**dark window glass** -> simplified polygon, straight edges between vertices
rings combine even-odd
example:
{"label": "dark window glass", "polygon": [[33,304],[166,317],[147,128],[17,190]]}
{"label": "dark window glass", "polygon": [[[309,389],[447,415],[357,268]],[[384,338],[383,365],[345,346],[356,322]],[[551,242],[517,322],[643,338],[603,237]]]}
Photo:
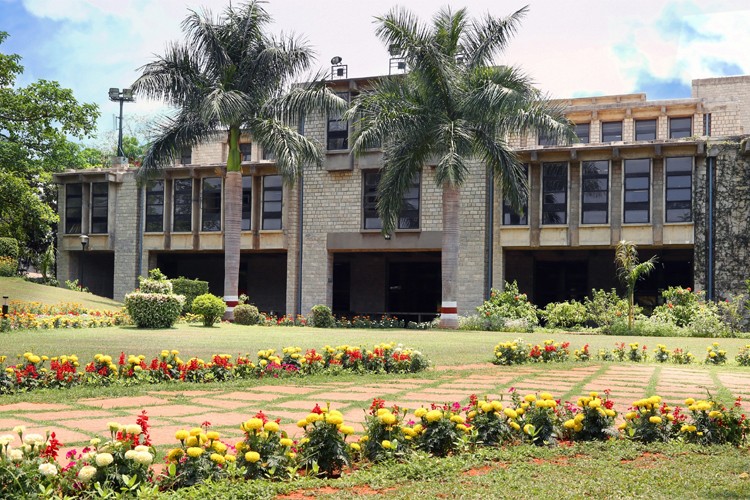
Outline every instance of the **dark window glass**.
{"label": "dark window glass", "polygon": [[100,234],[107,233],[108,225],[108,183],[103,182],[92,183],[91,192],[91,232],[94,234]]}
{"label": "dark window glass", "polygon": [[665,194],[666,222],[692,222],[692,175],[693,157],[673,157],[665,159],[666,165],[665,171],[666,175],[666,180],[665,184],[666,192]]}
{"label": "dark window glass", "polygon": [[262,148],[262,158],[263,160],[272,161],[276,160],[276,157],[273,152],[266,148]]}
{"label": "dark window glass", "polygon": [[175,179],[173,183],[174,184],[173,211],[173,232],[190,232],[192,229],[192,179]]}
{"label": "dark window glass", "polygon": [[252,143],[240,143],[239,145],[241,161],[243,162],[247,162],[251,161]]}
{"label": "dark window glass", "polygon": [[145,232],[163,232],[164,196],[164,180],[155,180],[149,182],[146,187],[146,205]]}
{"label": "dark window glass", "polygon": [[608,223],[609,179],[609,162],[605,160],[597,161],[586,161],[582,163],[582,184],[581,188],[582,196],[582,215],[581,220],[582,224],[604,224]]}
{"label": "dark window glass", "polygon": [[[507,199],[503,199],[503,225],[528,225],[528,201],[525,202],[521,208],[521,213],[516,212],[511,206]],[[528,165],[523,165],[524,176],[528,179]]]}
{"label": "dark window glass", "polygon": [[567,224],[567,173],[568,167],[566,163],[545,163],[542,165],[543,171],[543,192],[542,215],[542,224]]}
{"label": "dark window glass", "polygon": [[711,135],[711,113],[705,113],[703,116],[703,133],[706,137]]}
{"label": "dark window glass", "polygon": [[[341,119],[341,114],[337,113],[329,114],[327,128],[327,150],[348,150],[348,121]],[[338,96],[348,101],[350,95],[346,92],[341,93],[337,93]]]}
{"label": "dark window glass", "polygon": [[575,133],[578,138],[578,142],[581,143],[586,144],[590,142],[590,123],[585,123],[581,124],[575,124]]}
{"label": "dark window glass", "polygon": [[548,136],[546,132],[540,131],[538,135],[538,144],[542,146],[548,146],[557,145],[557,140],[553,137]]}
{"label": "dark window glass", "polygon": [[180,153],[180,164],[187,165],[192,163],[192,148],[188,147],[182,149]]}
{"label": "dark window glass", "polygon": [[657,122],[656,118],[651,120],[635,120],[635,140],[639,141],[652,140],[656,140],[657,126]]}
{"label": "dark window glass", "polygon": [[601,122],[601,128],[602,142],[622,141],[622,121],[616,122]]}
{"label": "dark window glass", "polygon": [[650,220],[650,159],[635,159],[633,160],[624,160],[624,223],[648,223]]}
{"label": "dark window glass", "polygon": [[670,118],[670,138],[674,139],[679,138],[690,137],[692,134],[692,117],[685,117],[683,118]]}
{"label": "dark window glass", "polygon": [[82,184],[79,183],[75,184],[66,184],[65,191],[65,197],[66,201],[65,208],[65,232],[68,234],[77,234],[81,233],[82,212]]}
{"label": "dark window glass", "polygon": [[[364,229],[382,229],[382,222],[377,212],[377,188],[381,175],[379,171],[367,172],[364,175],[364,190],[363,201]],[[420,194],[420,177],[418,173],[414,178],[410,187],[404,194],[401,208],[398,219],[397,229],[415,229],[419,228]]]}
{"label": "dark window glass", "polygon": [[262,229],[267,230],[280,230],[282,227],[282,178],[278,175],[263,176],[263,202],[262,225]]}
{"label": "dark window glass", "polygon": [[202,181],[202,220],[201,231],[221,231],[221,205],[222,183],[221,178],[204,178]]}
{"label": "dark window glass", "polygon": [[242,213],[241,230],[251,230],[252,199],[252,187],[253,177],[249,176],[243,176],[242,181]]}

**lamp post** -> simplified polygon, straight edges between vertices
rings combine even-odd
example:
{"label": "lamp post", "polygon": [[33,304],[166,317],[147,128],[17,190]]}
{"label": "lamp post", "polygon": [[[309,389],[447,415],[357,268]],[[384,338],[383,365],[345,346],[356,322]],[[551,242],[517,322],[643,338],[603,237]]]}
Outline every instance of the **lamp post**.
{"label": "lamp post", "polygon": [[79,286],[82,290],[83,286],[83,273],[84,257],[83,253],[84,253],[89,242],[89,236],[82,233],[79,237],[82,248],[82,253],[80,258],[79,273]]}
{"label": "lamp post", "polygon": [[120,106],[119,113],[119,123],[118,144],[117,153],[119,157],[125,157],[122,145],[123,131],[122,127],[123,117],[123,102],[134,102],[135,100],[131,89],[125,88],[121,91],[117,88],[109,88],[109,100],[119,102]]}
{"label": "lamp post", "polygon": [[2,313],[3,317],[4,316],[9,314],[8,296],[3,296]]}

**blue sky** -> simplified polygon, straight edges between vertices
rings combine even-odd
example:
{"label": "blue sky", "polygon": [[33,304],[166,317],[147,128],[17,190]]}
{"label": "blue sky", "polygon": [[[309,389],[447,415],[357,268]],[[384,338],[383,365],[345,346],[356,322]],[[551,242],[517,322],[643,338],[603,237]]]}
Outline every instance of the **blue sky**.
{"label": "blue sky", "polygon": [[[501,17],[529,3],[531,9],[507,53],[500,56],[497,63],[520,65],[542,89],[557,97],[645,92],[651,100],[690,96],[690,79],[750,73],[750,58],[746,57],[750,41],[750,3],[746,0],[627,0],[466,0],[449,4],[454,8],[466,6],[472,16],[489,13]],[[78,100],[97,103],[101,108],[100,138],[112,133],[112,116],[117,113],[117,105],[106,100],[108,87],[127,87],[138,75],[137,68],[147,63],[171,41],[181,38],[180,23],[190,8],[208,7],[219,13],[230,0],[0,0],[0,29],[11,34],[0,50],[21,54],[26,71],[19,85],[38,79],[56,80],[73,90]],[[388,73],[388,54],[374,35],[373,17],[387,12],[397,2],[390,0],[271,0],[265,5],[276,21],[273,30],[303,34],[318,53],[319,66],[326,69],[331,56],[340,55],[349,66],[349,76],[364,76]],[[162,109],[157,102],[139,102],[127,105],[125,116],[142,123]],[[404,0],[400,2],[426,20],[447,2],[443,0]]]}

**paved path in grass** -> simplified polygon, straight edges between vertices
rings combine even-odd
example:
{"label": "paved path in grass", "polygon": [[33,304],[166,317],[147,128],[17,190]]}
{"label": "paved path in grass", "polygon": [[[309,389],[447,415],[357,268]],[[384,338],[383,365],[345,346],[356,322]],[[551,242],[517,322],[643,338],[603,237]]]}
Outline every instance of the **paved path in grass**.
{"label": "paved path in grass", "polygon": [[176,444],[173,436],[177,430],[198,426],[207,421],[230,443],[242,437],[238,424],[262,410],[273,419],[280,418],[284,429],[293,437],[301,433],[294,423],[306,416],[316,403],[327,403],[343,412],[345,419],[361,432],[360,424],[364,419],[364,411],[375,397],[384,398],[387,405],[398,404],[411,410],[434,403],[466,402],[471,394],[507,399],[512,386],[523,395],[530,392],[548,391],[561,400],[574,400],[587,392],[609,390],[619,412],[624,411],[634,400],[655,394],[661,395],[668,404],[682,404],[685,397],[704,397],[708,389],[714,396],[750,398],[750,372],[711,371],[698,367],[625,364],[603,365],[591,364],[561,370],[526,365],[521,367],[497,367],[489,364],[466,367],[446,367],[439,371],[436,379],[406,378],[379,381],[375,383],[339,382],[333,377],[330,382],[299,386],[292,381],[263,384],[243,390],[201,390],[200,386],[182,386],[186,390],[154,391],[142,396],[130,397],[84,399],[65,404],[22,402],[0,406],[0,434],[11,433],[14,426],[25,425],[28,432],[54,431],[67,448],[84,446],[92,436],[108,437],[108,422],[133,423],[143,409],[149,417],[152,438],[156,446]]}

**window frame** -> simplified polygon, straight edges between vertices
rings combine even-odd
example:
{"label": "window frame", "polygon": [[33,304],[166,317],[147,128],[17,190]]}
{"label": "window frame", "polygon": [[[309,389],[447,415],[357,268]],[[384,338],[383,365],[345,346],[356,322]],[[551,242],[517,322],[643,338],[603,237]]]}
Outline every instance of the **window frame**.
{"label": "window frame", "polygon": [[[587,123],[575,124],[575,132],[577,139],[577,143],[584,144],[589,144],[591,140],[591,123],[589,122]],[[586,130],[585,139],[587,140],[582,140],[582,136],[578,134],[579,128],[585,126]]]}
{"label": "window frame", "polygon": [[[326,151],[330,152],[349,151],[350,147],[349,140],[350,124],[348,120],[341,119],[341,114],[330,114],[327,116],[326,127]],[[335,94],[350,103],[350,92],[346,91],[344,92],[335,92]],[[343,140],[343,147],[331,147],[332,140]],[[344,127],[333,130],[331,128],[332,124],[344,124]]]}
{"label": "window frame", "polygon": [[[144,225],[144,233],[160,233],[164,232],[165,181],[162,179],[155,179],[146,184],[145,188],[145,202]],[[159,230],[153,229],[149,229],[149,219],[152,219],[151,223],[153,224],[157,217],[160,217],[158,226]],[[149,207],[161,207],[161,214],[149,214]],[[161,196],[161,202],[159,203],[151,201],[156,196]],[[154,190],[153,186],[157,184],[161,184],[161,190]]]}
{"label": "window frame", "polygon": [[[252,162],[252,142],[239,142],[240,158],[240,162]],[[243,152],[243,146],[248,148],[247,153]]]}
{"label": "window frame", "polygon": [[[254,176],[242,176],[242,185],[241,187],[242,191],[241,214],[241,231],[250,231],[253,229],[252,225],[253,203],[253,186]],[[245,210],[246,206],[246,195],[249,195],[247,206],[248,210]],[[247,221],[247,227],[245,227],[245,221]],[[246,186],[246,181],[250,185]],[[244,216],[247,212],[247,217]]]}
{"label": "window frame", "polygon": [[[623,124],[622,120],[618,121],[613,121],[601,122],[601,129],[600,134],[602,143],[619,142],[623,140]],[[619,124],[619,134],[615,135],[620,138],[605,139],[605,129],[607,125],[614,125]]]}
{"label": "window frame", "polygon": [[[694,174],[695,164],[694,157],[690,156],[679,156],[675,157],[664,157],[664,224],[689,224],[693,223],[693,200]],[[689,177],[690,181],[689,189],[690,197],[687,203],[690,216],[689,220],[670,220],[670,210],[684,209],[685,208],[674,206],[670,209],[670,204],[678,205],[686,203],[685,200],[668,201],[668,197],[670,190],[684,190],[684,187],[670,188],[668,179],[678,177]],[[679,170],[670,174],[669,167],[670,160],[685,160],[686,158],[690,164],[690,170]]]}
{"label": "window frame", "polygon": [[[82,234],[83,210],[83,183],[69,183],[65,185],[65,234]],[[72,199],[79,199],[78,207],[71,207],[70,200]],[[72,194],[69,192],[70,188],[76,186],[79,190],[78,194]],[[70,215],[71,208],[77,209],[78,215]],[[72,219],[77,219],[77,224],[72,224],[70,223]],[[76,231],[76,225],[78,226]]]}
{"label": "window frame", "polygon": [[[223,181],[222,177],[204,177],[200,179],[201,183],[200,210],[201,217],[200,228],[201,232],[222,232],[222,213]],[[218,194],[215,186],[207,193],[206,187],[210,180],[210,186],[214,181],[218,181]],[[218,195],[218,206],[212,206],[207,208],[207,199],[215,201],[217,193]],[[218,226],[206,226],[207,222],[215,223],[218,222]],[[207,218],[207,215],[212,216]]]}
{"label": "window frame", "polygon": [[[684,116],[680,117],[669,117],[669,139],[677,139],[690,137],[692,136],[693,120],[693,116]],[[675,128],[673,125],[674,122],[679,120],[687,120],[689,124],[688,129],[680,128]],[[681,134],[683,133],[687,135],[675,135],[677,134]]]}
{"label": "window frame", "polygon": [[[181,165],[188,165],[192,164],[192,147],[183,147],[180,151],[180,158],[179,160]],[[187,158],[187,162],[185,161]]]}
{"label": "window frame", "polygon": [[[172,222],[171,227],[173,233],[189,233],[193,231],[192,223],[193,207],[193,178],[178,178],[172,180]],[[183,189],[178,192],[178,184],[181,185],[189,182],[190,187],[189,192],[189,203],[182,202],[178,203],[178,194],[184,196],[188,193],[188,189]],[[176,216],[180,216],[180,220],[188,220],[188,229],[177,229],[176,224],[177,221]],[[178,206],[185,206],[189,208],[186,214],[177,214],[177,210]]]}
{"label": "window frame", "polygon": [[[605,226],[610,224],[611,194],[611,177],[612,169],[610,160],[590,160],[581,162],[580,175],[580,224],[587,226]],[[588,192],[602,192],[602,190],[593,190],[589,191],[585,190],[587,178],[597,180],[606,180],[605,199],[604,203],[585,202],[585,194]],[[587,205],[604,205],[605,222],[585,222],[586,209]],[[607,170],[606,174],[596,173],[598,174],[587,174],[585,171],[585,163],[603,163],[607,165]],[[589,212],[593,211],[598,212],[602,210],[589,210]]]}
{"label": "window frame", "polygon": [[[504,196],[502,202],[501,221],[501,225],[509,227],[529,227],[528,195],[523,210],[523,215],[517,213],[513,210],[505,197]],[[523,168],[525,172],[527,183],[528,186],[530,184],[529,177],[530,169],[528,164],[523,164]],[[514,223],[514,217],[518,221]],[[508,222],[505,221],[507,217]]]}
{"label": "window frame", "polygon": [[[362,179],[362,221],[361,226],[363,231],[378,231],[382,229],[382,221],[377,213],[377,189],[382,173],[380,170],[363,170]],[[416,188],[416,197],[408,197],[406,194],[402,200],[402,208],[398,218],[396,231],[400,231],[421,230],[421,220],[422,210],[421,195],[422,193],[421,172],[417,172],[412,182],[412,188]],[[416,202],[416,217],[406,217],[404,205],[410,199]],[[368,227],[368,220],[377,221],[377,225],[373,227]],[[416,226],[406,225],[405,220],[416,221]],[[376,183],[368,183],[368,178],[376,177]],[[376,214],[376,217],[368,217],[368,212]]]}
{"label": "window frame", "polygon": [[[90,192],[90,208],[89,212],[90,222],[90,234],[108,234],[109,187],[109,183],[105,181],[103,182],[92,182]],[[104,200],[103,205],[97,206],[97,200]],[[103,188],[103,192],[96,193],[97,188]],[[101,211],[103,209],[104,215],[96,215],[96,213]],[[103,229],[101,226],[103,223]]]}
{"label": "window frame", "polygon": [[[276,174],[271,175],[266,175],[262,177],[262,195],[261,226],[261,230],[266,231],[278,231],[283,230],[283,180],[281,176]],[[266,179],[276,177],[279,179],[279,186],[266,186]],[[279,203],[279,210],[266,210],[267,203]],[[279,200],[267,200],[267,195],[273,192],[279,192]],[[278,227],[266,227],[266,221],[278,220]],[[278,214],[278,216],[269,217],[267,214]]]}
{"label": "window frame", "polygon": [[[570,173],[570,167],[568,162],[544,162],[541,164],[542,174],[541,199],[541,226],[567,226],[569,223],[569,209],[570,181],[569,177]],[[545,198],[548,193],[565,193],[564,210],[552,210],[544,208],[549,206],[562,205],[561,203],[546,203]],[[563,166],[565,169],[565,176],[552,176],[552,180],[547,177],[551,177],[546,172],[547,167],[553,166]],[[547,182],[555,179],[564,181],[564,190],[546,191]],[[560,212],[564,213],[565,217],[563,222],[545,222],[546,214],[551,213],[558,213]]]}
{"label": "window frame", "polygon": [[[623,160],[622,171],[622,177],[623,181],[622,186],[623,193],[622,204],[622,221],[623,225],[647,225],[652,224],[652,184],[653,162],[651,158],[636,158],[632,159],[627,159]],[[627,188],[627,179],[635,179],[637,178],[647,178],[647,190],[648,198],[646,202],[627,202],[627,196],[628,192],[635,192],[644,191],[643,188]],[[646,221],[628,221],[627,216],[628,212],[638,211],[636,209],[627,207],[637,205],[644,205],[648,206],[646,207],[648,217]],[[637,161],[648,161],[648,172],[644,174],[642,172],[627,174],[627,168],[628,162],[634,162]]]}
{"label": "window frame", "polygon": [[[634,120],[634,141],[645,141],[656,140],[658,135],[658,120],[654,118],[652,119],[638,119]],[[643,125],[646,124],[650,124],[653,123],[653,137],[649,138],[643,138],[639,137],[639,124]],[[640,131],[641,134],[646,134],[651,135],[651,130],[646,131]]]}

